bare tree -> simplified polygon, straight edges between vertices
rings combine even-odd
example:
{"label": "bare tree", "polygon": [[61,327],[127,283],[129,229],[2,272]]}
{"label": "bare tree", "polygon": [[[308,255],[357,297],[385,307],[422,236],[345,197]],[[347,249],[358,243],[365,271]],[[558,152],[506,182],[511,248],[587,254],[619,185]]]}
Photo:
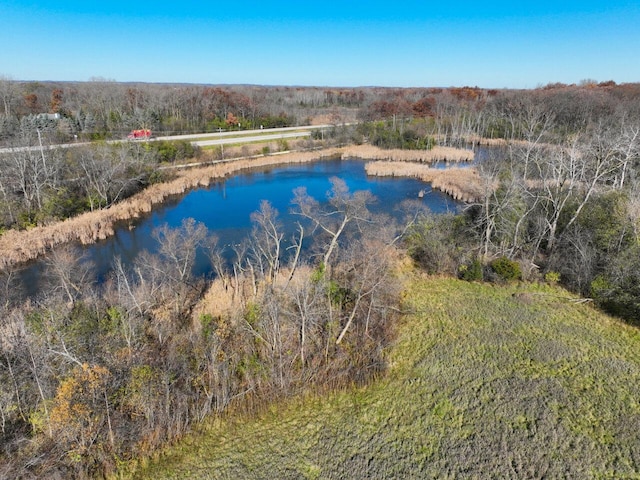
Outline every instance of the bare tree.
{"label": "bare tree", "polygon": [[538,160],[537,166],[539,177],[541,181],[543,204],[547,213],[547,250],[552,251],[558,236],[558,228],[561,217],[567,210],[570,200],[575,201],[575,208],[564,225],[565,230],[569,228],[578,218],[582,210],[597,189],[611,179],[616,171],[620,170],[621,163],[616,151],[611,145],[605,133],[601,129],[583,143],[577,138],[567,146],[551,150],[550,154]]}
{"label": "bare tree", "polygon": [[619,146],[621,158],[621,169],[617,186],[622,190],[625,186],[625,182],[634,164],[640,157],[640,124],[631,124],[627,123],[622,125],[622,130],[619,141]]}
{"label": "bare tree", "polygon": [[12,110],[18,98],[19,93],[16,82],[10,76],[0,75],[0,99],[3,109],[3,113],[5,117],[9,117],[13,114]]}
{"label": "bare tree", "polygon": [[314,282],[310,275],[300,275],[291,284],[290,296],[292,297],[295,310],[294,317],[299,321],[299,352],[301,365],[305,368],[307,361],[307,346],[310,337],[313,338],[313,334],[321,322],[322,312],[321,308],[324,297],[323,293],[317,282]]}
{"label": "bare tree", "polygon": [[[143,252],[136,258],[134,270],[140,290],[150,302],[148,310],[157,320],[153,324],[160,342],[166,341],[176,327],[174,323],[184,321],[193,305],[200,296],[204,287],[203,279],[196,279],[193,274],[193,268],[200,248],[209,248],[210,240],[207,228],[189,217],[183,221],[179,228],[170,228],[166,223],[153,231],[152,235],[158,243],[158,254]],[[140,298],[140,293],[135,293],[136,298]]]}
{"label": "bare tree", "polygon": [[[352,275],[348,275],[349,283],[349,290],[351,298],[350,310],[345,323],[336,340],[336,344],[340,344],[357,317],[364,319],[364,335],[368,335],[372,311],[376,308],[376,298],[381,289],[388,287],[386,283],[393,256],[393,246],[373,238],[367,238],[350,247],[346,265],[341,266],[348,272],[357,272]],[[385,302],[380,302],[381,307]]]}
{"label": "bare tree", "polygon": [[137,181],[136,177],[131,178],[129,174],[132,161],[128,155],[116,155],[112,147],[104,145],[97,148],[89,147],[81,149],[78,156],[78,163],[84,174],[84,181],[86,185],[87,195],[91,210],[109,206],[117,201],[126,190]]}
{"label": "bare tree", "polygon": [[46,260],[47,267],[47,272],[54,291],[61,291],[71,305],[80,297],[84,294],[88,294],[91,288],[92,278],[92,264],[80,253],[78,248],[68,245],[53,250]]}
{"label": "bare tree", "polygon": [[371,215],[367,207],[374,202],[374,198],[370,191],[358,191],[351,193],[343,180],[333,176],[330,180],[332,186],[331,191],[327,193],[327,204],[323,205],[309,195],[304,187],[300,187],[294,190],[294,198],[292,202],[295,214],[305,217],[312,222],[314,232],[318,230],[329,237],[328,243],[324,248],[322,262],[326,268],[330,269],[330,262],[332,255],[338,246],[341,237],[349,225],[353,224],[357,226],[371,221]]}
{"label": "bare tree", "polygon": [[192,218],[183,219],[181,227],[173,229],[166,224],[159,227],[153,232],[153,236],[159,244],[159,253],[167,263],[167,270],[165,273],[174,280],[184,284],[188,283],[192,276],[192,270],[195,263],[198,248],[209,246],[210,237],[207,229],[205,225],[197,222]]}
{"label": "bare tree", "polygon": [[117,325],[117,332],[124,342],[131,357],[138,345],[142,343],[142,338],[144,321],[152,307],[152,298],[147,298],[145,290],[135,278],[135,273],[127,270],[121,258],[119,257],[114,260],[113,265],[112,277],[105,287],[104,298],[111,307],[106,311],[109,319]]}
{"label": "bare tree", "polygon": [[262,200],[259,211],[251,213],[251,220],[254,224],[252,235],[251,249],[254,252],[253,257],[263,277],[273,284],[280,270],[280,265],[282,253],[282,240],[284,235],[281,231],[282,227],[278,219],[278,211],[267,201]]}
{"label": "bare tree", "polygon": [[38,151],[31,149],[16,149],[9,156],[6,175],[10,175],[15,190],[19,192],[28,213],[43,209],[48,191],[56,188],[59,183],[59,170],[60,166],[59,155],[53,150],[42,148]]}

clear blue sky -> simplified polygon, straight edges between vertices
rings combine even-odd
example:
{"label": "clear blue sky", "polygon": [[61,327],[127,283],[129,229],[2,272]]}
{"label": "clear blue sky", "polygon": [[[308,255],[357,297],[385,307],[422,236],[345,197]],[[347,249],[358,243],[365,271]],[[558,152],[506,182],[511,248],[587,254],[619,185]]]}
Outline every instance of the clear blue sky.
{"label": "clear blue sky", "polygon": [[170,1],[0,1],[0,74],[19,80],[88,80],[94,76],[122,81],[335,86],[463,86],[531,88],[551,82],[577,83],[583,79],[614,80],[619,83],[640,81],[640,1],[570,1],[504,2],[406,1],[388,2],[335,0],[303,1]]}

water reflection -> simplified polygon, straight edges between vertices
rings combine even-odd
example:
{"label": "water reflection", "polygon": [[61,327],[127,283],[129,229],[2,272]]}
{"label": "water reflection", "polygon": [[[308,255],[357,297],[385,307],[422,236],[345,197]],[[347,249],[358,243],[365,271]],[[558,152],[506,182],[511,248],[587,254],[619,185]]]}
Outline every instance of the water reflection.
{"label": "water reflection", "polygon": [[[118,255],[125,264],[131,264],[142,250],[156,252],[157,244],[152,235],[153,229],[165,223],[178,228],[184,218],[191,217],[202,223],[219,238],[219,245],[232,245],[247,237],[251,230],[250,214],[259,209],[261,200],[268,200],[278,210],[283,224],[289,224],[293,230],[295,220],[289,211],[294,189],[305,185],[309,194],[319,200],[323,200],[331,186],[329,180],[334,175],[344,180],[351,190],[370,190],[377,199],[376,204],[371,207],[372,211],[393,214],[394,207],[407,199],[418,199],[418,193],[425,188],[425,184],[415,179],[367,177],[364,168],[364,162],[357,160],[333,160],[313,163],[276,167],[243,173],[214,183],[207,188],[201,188],[167,201],[145,217],[121,225],[113,236],[103,241],[83,248],[85,257],[94,264],[97,282],[104,281],[111,269],[113,259]],[[419,200],[437,213],[456,210],[458,204],[446,195],[427,187],[428,194]],[[43,267],[40,260],[25,269],[21,276],[23,285],[29,296],[35,295],[42,285]],[[201,255],[193,273],[199,275],[210,274],[209,262]]]}

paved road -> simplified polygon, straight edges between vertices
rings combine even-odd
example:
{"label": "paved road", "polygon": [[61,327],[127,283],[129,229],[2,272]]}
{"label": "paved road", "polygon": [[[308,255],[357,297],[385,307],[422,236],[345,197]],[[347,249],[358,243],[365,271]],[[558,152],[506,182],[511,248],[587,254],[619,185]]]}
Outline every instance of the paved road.
{"label": "paved road", "polygon": [[[313,125],[309,126],[289,127],[266,129],[222,132],[167,136],[157,137],[149,141],[161,141],[192,140],[191,143],[200,146],[206,146],[232,144],[249,143],[310,136],[312,130],[316,130],[331,127],[331,125]],[[37,151],[42,147],[38,146],[29,146],[31,147],[4,148],[0,148],[0,153],[7,153],[23,151]],[[73,143],[45,146],[44,149],[53,148],[69,148],[91,144],[88,142]],[[112,140],[107,143],[117,143],[128,140]]]}
{"label": "paved road", "polygon": [[[19,152],[32,151],[38,151],[42,148],[39,146],[32,146],[28,147],[10,147],[0,148],[0,154],[5,153]],[[78,143],[60,144],[48,146],[46,145],[42,147],[44,150],[48,150],[52,148],[71,148],[80,146],[85,145],[90,145],[90,142],[76,142]]]}
{"label": "paved road", "polygon": [[155,138],[158,140],[182,140],[199,139],[225,137],[236,136],[239,140],[244,140],[243,136],[266,135],[273,133],[282,132],[300,131],[304,130],[308,131],[328,128],[332,125],[325,124],[321,125],[315,125],[295,127],[285,127],[265,129],[244,130],[196,134],[178,135],[159,137]]}
{"label": "paved road", "polygon": [[273,134],[267,134],[250,136],[246,136],[230,138],[222,138],[207,140],[202,140],[192,141],[191,143],[200,147],[231,144],[248,143],[259,142],[263,141],[265,142],[283,139],[305,137],[311,136],[311,132],[293,132]]}

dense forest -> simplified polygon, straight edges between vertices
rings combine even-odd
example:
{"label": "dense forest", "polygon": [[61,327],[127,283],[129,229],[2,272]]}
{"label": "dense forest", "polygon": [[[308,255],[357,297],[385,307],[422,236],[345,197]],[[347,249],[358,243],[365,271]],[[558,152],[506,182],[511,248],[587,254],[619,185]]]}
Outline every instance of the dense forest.
{"label": "dense forest", "polygon": [[[58,249],[47,257],[49,288],[24,304],[16,299],[13,270],[1,271],[0,306],[0,477],[98,476],[111,474],[127,459],[150,454],[209,415],[232,410],[251,411],[284,396],[362,382],[384,371],[384,349],[393,340],[395,319],[403,312],[397,273],[409,258],[428,273],[444,273],[472,281],[544,281],[563,285],[634,325],[640,318],[640,84],[583,82],[579,85],[552,84],[532,90],[489,90],[471,87],[398,89],[376,88],[337,89],[280,87],[123,84],[101,80],[85,83],[20,82],[0,79],[0,140],[5,147],[43,146],[34,150],[11,149],[0,155],[0,229],[23,229],[62,220],[83,211],[106,208],[150,184],[166,180],[156,165],[203,154],[187,144],[125,142],[111,145],[103,140],[122,139],[133,128],[149,128],[158,133],[181,133],[325,123],[336,125],[313,146],[370,143],[384,148],[481,147],[488,153],[475,164],[483,189],[480,200],[466,203],[459,214],[435,215],[408,204],[404,224],[370,213],[371,194],[351,191],[337,178],[325,199],[311,198],[303,188],[292,193],[292,207],[300,222],[287,229],[267,202],[252,217],[254,228],[249,239],[225,253],[205,227],[187,218],[179,229],[159,228],[153,233],[161,246],[157,255],[143,255],[132,266],[116,259],[111,278],[102,285],[90,285],[88,268],[73,245]],[[197,248],[207,252],[216,274],[214,281],[193,277],[191,268]],[[72,149],[54,149],[53,144],[88,140],[90,144]],[[283,231],[298,231],[285,252]]]}

